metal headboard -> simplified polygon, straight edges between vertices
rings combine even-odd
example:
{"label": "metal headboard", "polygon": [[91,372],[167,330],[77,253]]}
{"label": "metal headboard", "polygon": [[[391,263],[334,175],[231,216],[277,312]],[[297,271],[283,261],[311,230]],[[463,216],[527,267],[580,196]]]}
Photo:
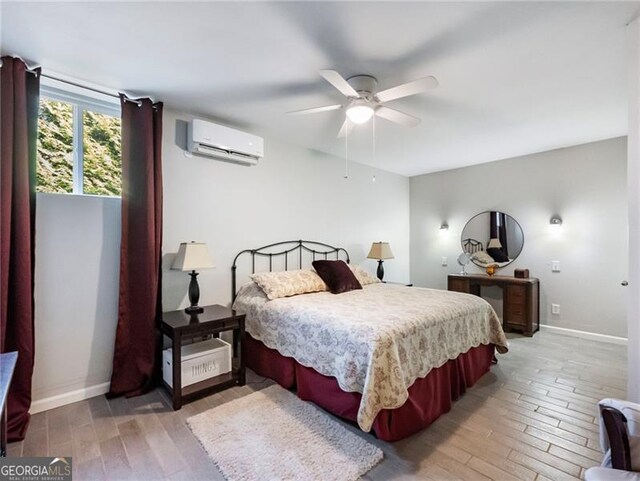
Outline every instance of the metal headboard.
{"label": "metal headboard", "polygon": [[469,238],[462,241],[463,251],[467,253],[472,254],[478,252],[485,250],[484,249],[483,243],[474,239]]}
{"label": "metal headboard", "polygon": [[[256,257],[268,258],[268,268],[269,272],[273,272],[273,264],[274,258],[284,257],[284,271],[289,270],[291,264],[289,261],[290,253],[294,258],[294,264],[296,269],[303,269],[303,252],[311,253],[312,261],[318,258],[326,260],[331,256],[337,260],[340,259],[340,254],[343,253],[347,263],[350,262],[349,254],[346,249],[339,247],[335,247],[321,242],[301,240],[294,240],[270,244],[254,249],[247,249],[240,252],[235,256],[231,269],[232,271],[232,303],[234,302],[237,294],[237,264],[240,257],[246,254],[251,256],[251,273],[256,273]],[[277,248],[281,248],[284,250],[273,251]]]}

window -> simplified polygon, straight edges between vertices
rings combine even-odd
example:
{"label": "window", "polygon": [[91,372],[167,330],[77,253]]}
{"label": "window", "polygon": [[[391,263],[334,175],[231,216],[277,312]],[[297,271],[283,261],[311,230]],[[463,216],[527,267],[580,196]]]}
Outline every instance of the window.
{"label": "window", "polygon": [[43,87],[41,94],[38,127],[37,192],[85,194],[109,196],[120,196],[122,188],[121,135],[121,119],[118,105],[50,87]]}

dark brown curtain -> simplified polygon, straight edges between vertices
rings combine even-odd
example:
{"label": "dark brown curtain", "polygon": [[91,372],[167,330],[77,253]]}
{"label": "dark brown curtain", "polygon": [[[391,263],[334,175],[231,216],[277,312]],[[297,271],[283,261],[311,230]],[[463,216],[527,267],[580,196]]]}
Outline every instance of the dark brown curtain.
{"label": "dark brown curtain", "polygon": [[122,173],[123,177],[119,301],[118,321],[115,344],[113,366],[109,397],[124,395],[135,396],[148,391],[155,385],[156,375],[159,369],[158,348],[159,338],[155,327],[161,312],[161,254],[162,232],[162,177],[161,154],[162,128],[162,103],[153,104],[148,98],[132,101],[121,94],[122,128]]}
{"label": "dark brown curtain", "polygon": [[22,60],[10,57],[3,57],[0,78],[0,243],[0,291],[1,301],[0,352],[18,351],[18,359],[7,401],[8,417],[8,440],[13,441],[24,439],[29,421],[34,353],[34,299],[35,195],[37,142],[37,123],[39,104],[39,87],[40,69],[31,74]]}
{"label": "dark brown curtain", "polygon": [[504,254],[508,256],[508,243],[506,225],[507,217],[505,213],[492,211],[490,213],[490,238],[495,238],[499,240],[502,246],[502,250]]}
{"label": "dark brown curtain", "polygon": [[495,238],[497,239],[499,234],[498,231],[498,213],[494,211],[490,211],[490,227],[489,225],[490,230],[490,234],[489,239],[493,239]]}
{"label": "dark brown curtain", "polygon": [[499,217],[499,228],[498,232],[499,234],[499,239],[501,243],[503,252],[508,257],[508,247],[507,226],[506,224],[507,220],[507,215],[501,212],[498,213]]}

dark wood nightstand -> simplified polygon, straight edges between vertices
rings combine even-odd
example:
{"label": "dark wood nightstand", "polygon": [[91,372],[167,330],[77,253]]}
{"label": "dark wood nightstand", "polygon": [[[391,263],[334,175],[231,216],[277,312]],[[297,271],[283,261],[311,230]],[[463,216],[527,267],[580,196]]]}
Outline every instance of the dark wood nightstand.
{"label": "dark wood nightstand", "polygon": [[[190,315],[182,310],[163,313],[160,328],[161,332],[172,340],[172,383],[175,388],[170,387],[163,379],[163,384],[171,396],[174,410],[180,409],[182,405],[210,394],[237,385],[245,385],[245,361],[244,350],[245,314],[238,314],[230,308],[220,305],[205,306],[202,313]],[[233,330],[233,356],[231,372],[226,373],[180,388],[182,384],[181,373],[181,348],[183,339],[191,339],[211,335],[218,337],[221,332]]]}

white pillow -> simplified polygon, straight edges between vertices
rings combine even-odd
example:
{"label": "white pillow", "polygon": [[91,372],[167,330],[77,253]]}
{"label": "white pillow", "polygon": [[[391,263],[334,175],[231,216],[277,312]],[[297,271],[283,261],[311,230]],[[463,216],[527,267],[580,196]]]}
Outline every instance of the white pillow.
{"label": "white pillow", "polygon": [[482,264],[492,264],[496,262],[486,251],[478,251],[471,256],[472,260],[474,260]]}
{"label": "white pillow", "polygon": [[292,271],[265,272],[254,274],[249,277],[261,288],[270,300],[302,294],[315,292],[326,291],[327,287],[325,283],[315,271],[311,270],[290,270]]}
{"label": "white pillow", "polygon": [[351,270],[359,282],[363,286],[382,282],[378,278],[372,275],[361,267],[354,265],[348,264]]}

